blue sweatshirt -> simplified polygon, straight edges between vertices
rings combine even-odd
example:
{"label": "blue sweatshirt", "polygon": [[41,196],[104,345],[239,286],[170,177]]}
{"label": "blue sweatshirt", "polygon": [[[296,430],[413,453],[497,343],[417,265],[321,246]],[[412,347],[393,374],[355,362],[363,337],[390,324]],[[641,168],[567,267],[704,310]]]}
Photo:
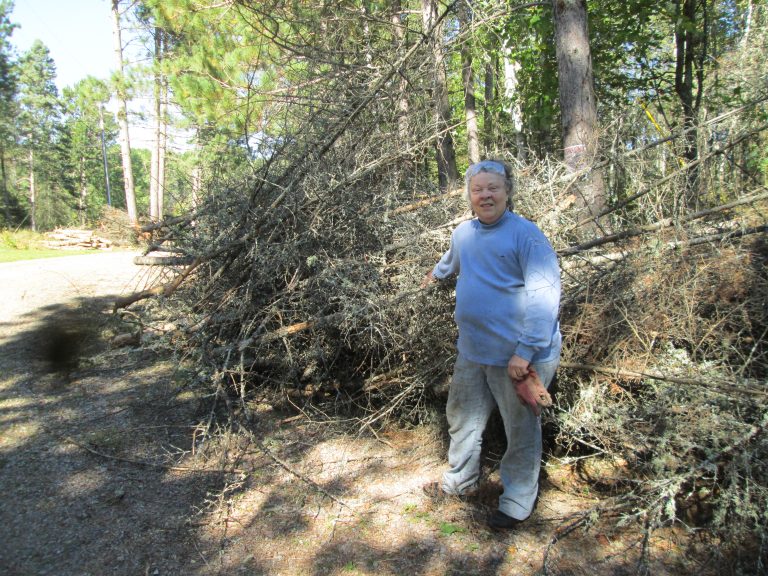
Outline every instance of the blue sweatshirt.
{"label": "blue sweatshirt", "polygon": [[553,360],[559,355],[562,337],[559,330],[560,272],[556,254],[540,229],[533,223],[508,210],[498,221],[491,225],[484,224],[477,219],[461,223],[453,232],[450,247],[433,269],[434,278],[441,279],[457,274],[455,319],[459,330],[458,351],[472,362],[505,367],[514,354],[533,363]]}

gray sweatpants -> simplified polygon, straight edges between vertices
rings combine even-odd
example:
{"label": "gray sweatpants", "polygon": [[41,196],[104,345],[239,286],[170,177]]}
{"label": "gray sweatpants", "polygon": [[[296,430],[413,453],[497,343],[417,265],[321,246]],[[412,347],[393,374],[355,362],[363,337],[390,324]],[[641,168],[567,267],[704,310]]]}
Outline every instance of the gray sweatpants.
{"label": "gray sweatpants", "polygon": [[[503,421],[507,442],[507,448],[500,465],[500,474],[504,490],[499,502],[499,509],[509,516],[522,520],[531,514],[538,491],[538,479],[542,454],[541,420],[518,399],[513,385],[504,367],[484,365],[471,362],[459,354],[455,366],[449,393],[446,411],[449,426],[450,444],[448,455],[449,469],[443,474],[442,487],[446,493],[461,494],[475,487],[479,479],[482,435],[493,408],[498,404]],[[539,375],[545,387],[549,387],[559,363],[559,357],[553,361],[531,365]]]}

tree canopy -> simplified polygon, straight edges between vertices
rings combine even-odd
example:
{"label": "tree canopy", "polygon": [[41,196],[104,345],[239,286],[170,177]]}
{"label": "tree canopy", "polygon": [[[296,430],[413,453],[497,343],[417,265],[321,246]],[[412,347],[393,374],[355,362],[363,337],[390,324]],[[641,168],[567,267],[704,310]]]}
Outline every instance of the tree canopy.
{"label": "tree canopy", "polygon": [[[145,0],[133,3],[117,2],[123,21],[143,48],[127,56],[126,72],[116,84],[104,79],[112,94],[154,95],[158,143],[152,145],[164,151],[170,134],[181,129],[194,136],[194,146],[180,154],[153,151],[150,181],[172,197],[170,212],[192,205],[190,182],[247,172],[299,138],[322,150],[323,138],[342,128],[349,114],[367,113],[381,134],[398,129],[398,143],[435,172],[443,187],[473,155],[490,156],[508,151],[517,159],[562,157],[563,141],[554,13],[550,4],[504,1],[440,2],[202,2]],[[623,137],[625,147],[685,130],[686,139],[673,141],[675,162],[695,163],[701,134],[695,129],[712,107],[702,108],[702,97],[724,108],[745,100],[742,85],[725,86],[722,64],[734,51],[760,41],[761,8],[744,0],[652,2],[643,0],[616,3],[594,0],[583,4],[588,21],[594,89],[601,133],[632,115],[639,120]],[[21,157],[28,163],[30,150],[51,152],[66,130],[80,128],[66,117],[84,118],[77,106],[92,106],[84,100],[63,102],[54,90],[55,66],[40,43],[18,57],[12,48],[12,1],[3,0],[0,57],[2,107],[18,107],[18,115],[3,114],[3,156],[7,171],[21,172]],[[44,227],[78,218],[82,210],[66,210],[56,198],[81,194],[60,186],[53,192],[44,179],[39,182],[44,212],[53,215]],[[4,181],[4,219],[18,222],[22,205],[29,223],[32,205],[29,187],[24,191],[17,176]],[[705,186],[690,168],[686,203],[696,206]],[[195,167],[182,188],[165,185],[178,163]],[[90,197],[95,200],[90,218],[105,201],[106,179]],[[118,206],[125,201],[119,171],[111,175]],[[431,57],[420,48],[431,25],[436,25]],[[100,150],[100,131],[88,130],[85,146]],[[139,189],[137,196],[149,198],[150,212],[157,193]],[[60,167],[78,181],[78,166]],[[39,157],[41,168],[62,158]],[[130,169],[142,181],[142,164]],[[108,157],[115,142],[110,131],[107,146]],[[184,154],[194,154],[196,162],[181,161]],[[52,210],[45,207],[49,199],[61,206]]]}

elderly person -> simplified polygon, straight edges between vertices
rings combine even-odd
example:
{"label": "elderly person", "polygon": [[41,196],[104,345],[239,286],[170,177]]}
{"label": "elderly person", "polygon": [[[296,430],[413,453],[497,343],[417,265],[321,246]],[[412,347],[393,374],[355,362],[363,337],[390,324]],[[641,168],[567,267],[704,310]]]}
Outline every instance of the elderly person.
{"label": "elderly person", "polygon": [[479,478],[482,435],[494,405],[499,407],[506,433],[507,447],[500,464],[500,473],[503,489],[497,508],[488,519],[489,527],[498,530],[512,529],[531,514],[537,495],[542,447],[540,411],[535,400],[520,389],[538,377],[545,388],[551,383],[559,363],[561,342],[558,318],[560,293],[560,276],[557,257],[546,237],[536,225],[511,211],[512,177],[510,168],[500,161],[486,160],[469,166],[466,173],[466,194],[476,218],[460,224],[453,232],[449,249],[424,279],[422,285],[457,274],[455,317],[458,327],[458,352],[446,408],[450,438],[447,469],[440,483],[432,483],[431,493],[465,496],[476,491]]}

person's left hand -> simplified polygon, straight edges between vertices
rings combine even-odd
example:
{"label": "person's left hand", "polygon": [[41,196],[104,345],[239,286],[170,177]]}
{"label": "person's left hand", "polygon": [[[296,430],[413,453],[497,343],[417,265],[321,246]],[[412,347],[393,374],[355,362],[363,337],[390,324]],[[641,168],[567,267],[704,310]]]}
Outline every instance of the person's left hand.
{"label": "person's left hand", "polygon": [[550,407],[553,403],[552,398],[544,386],[536,371],[533,368],[529,368],[528,375],[525,379],[514,383],[516,393],[522,404],[530,408],[534,415],[538,417],[541,413],[542,407]]}
{"label": "person's left hand", "polygon": [[515,382],[518,382],[526,378],[528,375],[529,362],[515,354],[509,361],[507,367],[507,372],[511,380]]}

